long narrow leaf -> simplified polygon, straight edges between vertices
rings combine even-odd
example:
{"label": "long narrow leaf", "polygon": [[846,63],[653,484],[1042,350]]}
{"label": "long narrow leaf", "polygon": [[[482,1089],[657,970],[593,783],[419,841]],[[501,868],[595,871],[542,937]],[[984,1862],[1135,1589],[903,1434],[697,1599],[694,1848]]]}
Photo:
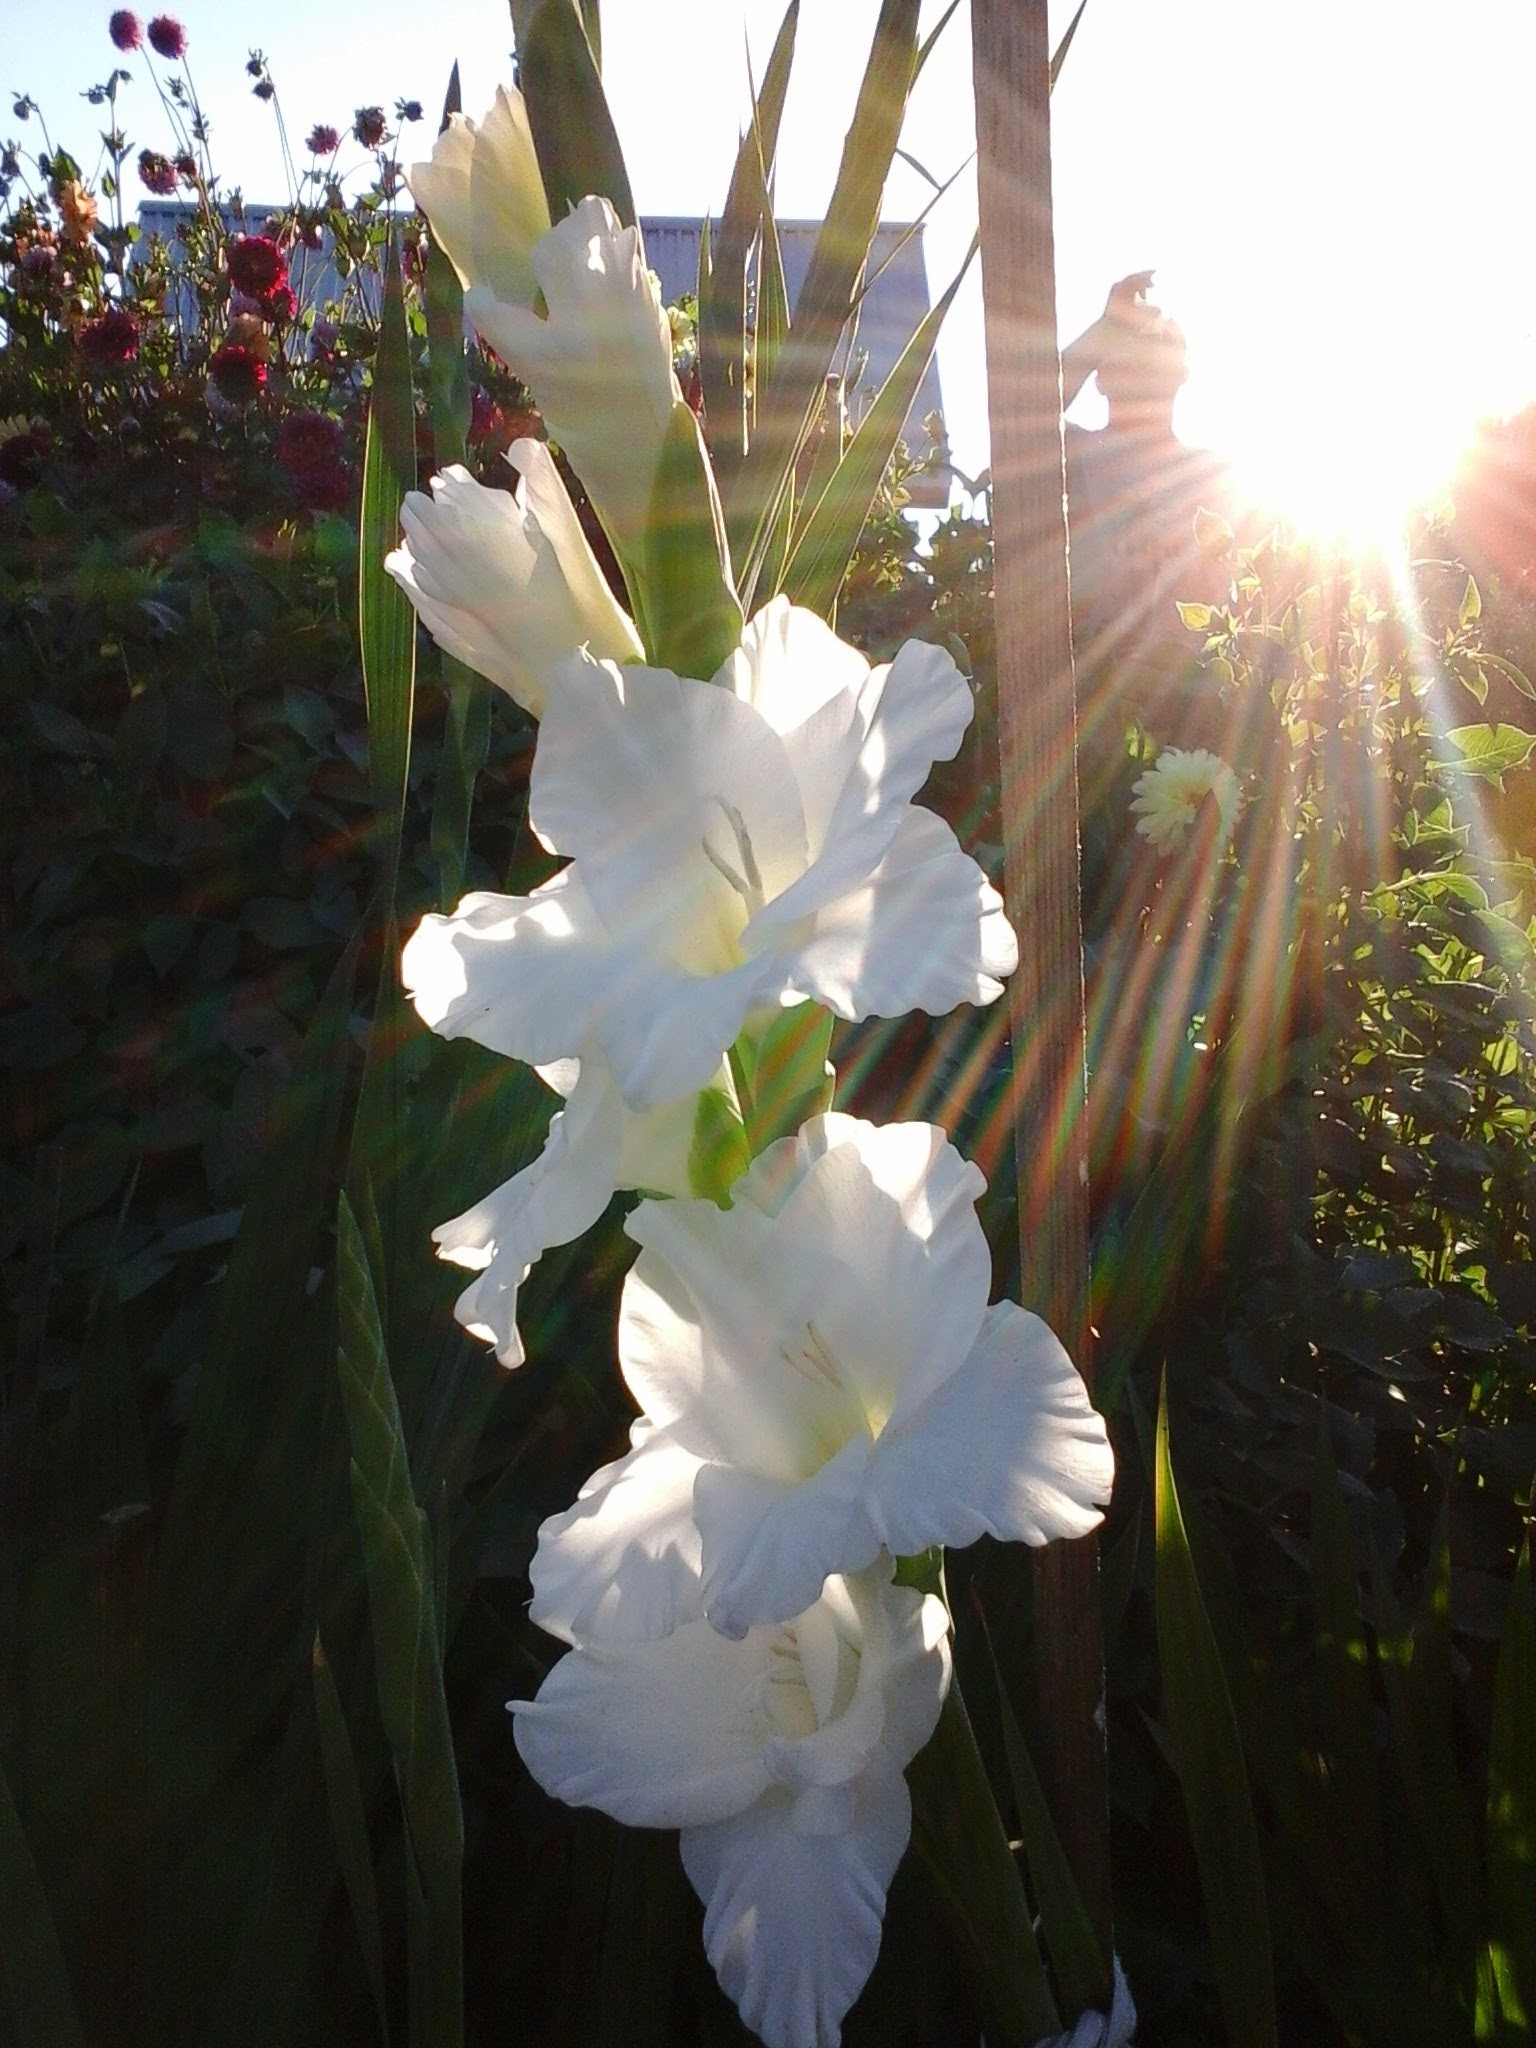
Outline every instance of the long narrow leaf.
{"label": "long narrow leaf", "polygon": [[1049,74],[1049,83],[1052,90],[1058,80],[1087,5],[1087,0],[1079,0],[1079,4],[1051,59]]}
{"label": "long narrow leaf", "polygon": [[1320,1430],[1313,1489],[1311,1556],[1316,1643],[1327,1746],[1328,1785],[1338,1818],[1337,1840],[1353,1868],[1357,1939],[1364,1954],[1384,1953],[1383,1880],[1386,1874],[1368,1651],[1360,1617],[1348,1522],[1326,1422]]}
{"label": "long narrow leaf", "polygon": [[858,283],[879,218],[880,201],[895,152],[917,56],[918,0],[883,0],[872,47],[829,208],[796,305],[793,324],[766,390],[757,398],[757,438],[727,490],[726,513],[733,561],[749,565],[759,554],[763,532],[774,520],[790,481],[805,425],[820,397],[826,375],[854,306]]}
{"label": "long narrow leaf", "polygon": [[782,582],[793,602],[825,615],[836,598],[891,457],[932,356],[940,328],[978,247],[975,238],[956,277],[924,318],[859,425],[831,481],[796,539]]}
{"label": "long narrow leaf", "polygon": [[697,422],[687,404],[674,403],[653,489],[645,539],[643,610],[648,657],[657,665],[700,678],[710,677],[738,643],[743,614],[732,584],[723,522],[713,474]]}
{"label": "long narrow leaf", "polygon": [[1235,1713],[1191,1556],[1171,1466],[1166,1378],[1160,1403],[1156,1445],[1156,1559],[1157,1631],[1168,1734],[1184,1797],[1205,1902],[1213,1967],[1231,2048],[1277,2048],[1272,1949],[1258,1836]]}
{"label": "long narrow leaf", "polygon": [[1064,2008],[1070,2015],[1108,2008],[1112,1991],[1111,1973],[1062,1845],[992,1645],[990,1630],[978,1606],[977,1611],[993,1672],[1006,1761],[1019,1822],[1022,1847],[1048,1959]]}
{"label": "long narrow leaf", "polygon": [[362,1788],[345,1714],[333,1674],[317,1631],[312,1658],[315,1705],[327,1799],[334,1843],[379,2023],[380,2039],[387,2044],[389,2036],[383,1965],[383,1950],[377,1891]]}
{"label": "long narrow leaf", "polygon": [[[517,0],[513,7],[519,75],[551,219],[558,222],[584,197],[597,194],[609,199],[622,225],[634,225],[636,213],[620,145],[603,88],[594,43],[573,0]],[[590,16],[595,29],[596,9]]]}
{"label": "long narrow leaf", "polygon": [[42,1886],[41,1878],[4,1773],[0,1772],[0,1977],[11,2010],[11,2039],[49,2044],[49,2048],[85,2048],[85,2040],[53,1917]]}
{"label": "long narrow leaf", "polygon": [[365,1248],[344,1193],[338,1207],[338,1367],[349,1440],[353,1499],[369,1594],[380,1714],[395,1765],[414,1873],[425,1905],[426,1923],[412,1971],[413,2042],[420,2048],[457,2048],[463,2037],[462,1952],[462,1813],[442,1669],[428,1532],[412,1489],[405,1444]]}
{"label": "long narrow leaf", "polygon": [[391,239],[386,258],[379,336],[365,445],[359,559],[359,613],[360,649],[368,717],[370,786],[376,811],[380,860],[390,899],[398,864],[409,765],[415,662],[415,615],[406,594],[385,571],[384,558],[397,542],[401,500],[415,482],[415,427],[409,350],[398,249]]}
{"label": "long narrow leaf", "polygon": [[908,1769],[913,1805],[913,1846],[923,1863],[954,1934],[982,2006],[991,2048],[1025,2048],[1058,2031],[1060,2022],[1041,1961],[1025,1895],[957,1682],[951,1684],[934,1736]]}
{"label": "long narrow leaf", "polygon": [[747,266],[750,249],[762,223],[763,190],[773,165],[783,105],[793,58],[800,0],[791,0],[779,29],[759,93],[755,95],[752,119],[740,144],[719,225],[710,238],[708,273],[701,271],[699,301],[699,367],[717,460],[724,476],[740,459],[746,447],[746,378]]}
{"label": "long narrow leaf", "polygon": [[1488,1871],[1490,1950],[1502,2020],[1512,2031],[1536,2029],[1536,1614],[1533,1610],[1530,1540],[1526,1540],[1512,1586],[1495,1679],[1489,1747],[1488,1822]]}

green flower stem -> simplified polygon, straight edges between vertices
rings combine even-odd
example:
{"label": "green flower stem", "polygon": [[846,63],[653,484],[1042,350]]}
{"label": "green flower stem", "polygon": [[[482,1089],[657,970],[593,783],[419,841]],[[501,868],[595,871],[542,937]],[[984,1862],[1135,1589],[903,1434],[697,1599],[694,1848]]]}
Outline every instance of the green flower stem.
{"label": "green flower stem", "polygon": [[908,1769],[914,1812],[913,1840],[965,1959],[983,2019],[989,2048],[1028,2048],[1062,2029],[1043,1967],[1021,1878],[998,1811],[956,1679],[951,1685],[934,1736]]}

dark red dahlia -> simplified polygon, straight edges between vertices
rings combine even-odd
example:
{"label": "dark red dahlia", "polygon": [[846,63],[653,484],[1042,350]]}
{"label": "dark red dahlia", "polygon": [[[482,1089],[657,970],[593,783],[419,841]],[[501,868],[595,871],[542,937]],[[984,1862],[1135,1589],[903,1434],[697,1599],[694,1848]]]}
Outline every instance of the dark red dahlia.
{"label": "dark red dahlia", "polygon": [[176,61],[184,57],[188,44],[186,31],[180,22],[168,15],[159,15],[150,20],[147,30],[148,41],[156,53],[168,61]]}
{"label": "dark red dahlia", "polygon": [[110,16],[108,25],[110,38],[118,50],[128,52],[138,49],[142,42],[142,28],[138,17],[130,10],[116,10]]}
{"label": "dark red dahlia", "polygon": [[130,314],[120,307],[112,307],[80,329],[78,340],[81,356],[95,368],[106,368],[120,366],[132,361],[138,353],[140,336],[138,324]]}
{"label": "dark red dahlia", "polygon": [[297,311],[297,298],[290,285],[282,284],[274,289],[263,303],[263,311],[268,319],[278,325],[285,325],[293,320]]}
{"label": "dark red dahlia", "polygon": [[253,299],[264,301],[281,286],[287,284],[287,267],[281,251],[274,240],[264,236],[240,236],[230,246],[228,252],[228,269],[232,287]]}
{"label": "dark red dahlia", "polygon": [[307,146],[311,153],[317,156],[332,156],[340,145],[340,135],[336,128],[327,124],[317,124],[311,131],[307,139]]}
{"label": "dark red dahlia", "polygon": [[279,462],[290,471],[339,462],[343,436],[340,422],[328,414],[316,411],[293,413],[283,420],[278,434],[277,453]]}
{"label": "dark red dahlia", "polygon": [[43,461],[52,445],[52,438],[45,428],[35,425],[28,430],[0,441],[0,483],[15,492],[29,488],[39,480]]}
{"label": "dark red dahlia", "polygon": [[176,166],[164,155],[147,148],[140,152],[137,162],[138,175],[145,188],[157,196],[172,196],[176,190],[177,178]]}
{"label": "dark red dahlia", "polygon": [[210,360],[209,373],[216,392],[228,402],[238,406],[250,404],[258,397],[267,380],[267,366],[255,350],[240,344],[225,344],[216,351]]}
{"label": "dark red dahlia", "polygon": [[289,472],[289,480],[295,496],[301,506],[308,510],[337,512],[346,510],[353,501],[355,480],[353,472],[339,464],[329,466],[317,465],[295,469]]}
{"label": "dark red dahlia", "polygon": [[359,143],[367,149],[377,149],[386,138],[388,132],[386,114],[381,106],[374,105],[360,108],[355,113],[353,133]]}

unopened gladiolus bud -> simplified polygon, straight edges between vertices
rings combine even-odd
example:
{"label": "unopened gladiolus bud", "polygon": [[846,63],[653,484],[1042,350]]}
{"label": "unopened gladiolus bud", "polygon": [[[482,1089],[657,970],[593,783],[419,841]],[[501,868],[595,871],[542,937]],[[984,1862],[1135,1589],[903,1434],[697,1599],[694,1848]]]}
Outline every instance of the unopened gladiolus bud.
{"label": "unopened gladiolus bud", "polygon": [[577,646],[623,662],[640,659],[644,652],[634,626],[607,587],[549,451],[541,442],[516,441],[508,455],[522,476],[516,494],[485,488],[456,465],[432,480],[432,495],[409,493],[401,512],[406,541],[385,561],[440,646],[505,690],[536,717],[544,714],[554,672]]}

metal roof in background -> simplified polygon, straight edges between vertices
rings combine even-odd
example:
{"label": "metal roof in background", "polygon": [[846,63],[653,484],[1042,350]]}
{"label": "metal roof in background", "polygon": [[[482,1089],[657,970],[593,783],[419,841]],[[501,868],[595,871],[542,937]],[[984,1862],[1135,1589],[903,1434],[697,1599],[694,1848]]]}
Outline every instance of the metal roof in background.
{"label": "metal roof in background", "polygon": [[[864,364],[849,392],[850,412],[855,423],[889,374],[911,335],[931,307],[921,224],[883,223],[877,229],[868,264],[873,281],[858,314],[854,367]],[[641,216],[648,262],[660,280],[664,302],[671,304],[696,290],[702,218]],[[793,310],[808,269],[821,223],[807,219],[777,222],[787,293]],[[142,236],[158,238],[175,249],[177,227],[197,212],[195,204],[174,200],[148,200],[137,209]],[[915,454],[925,452],[929,443],[922,423],[929,413],[943,412],[937,358],[930,362],[906,423],[905,439]],[[303,299],[320,306],[340,296],[342,284],[331,263],[328,248],[304,254]],[[949,501],[950,472],[946,469],[914,480],[909,488],[913,507],[942,509]],[[280,208],[247,203],[238,212],[229,208],[229,224],[257,234]]]}

